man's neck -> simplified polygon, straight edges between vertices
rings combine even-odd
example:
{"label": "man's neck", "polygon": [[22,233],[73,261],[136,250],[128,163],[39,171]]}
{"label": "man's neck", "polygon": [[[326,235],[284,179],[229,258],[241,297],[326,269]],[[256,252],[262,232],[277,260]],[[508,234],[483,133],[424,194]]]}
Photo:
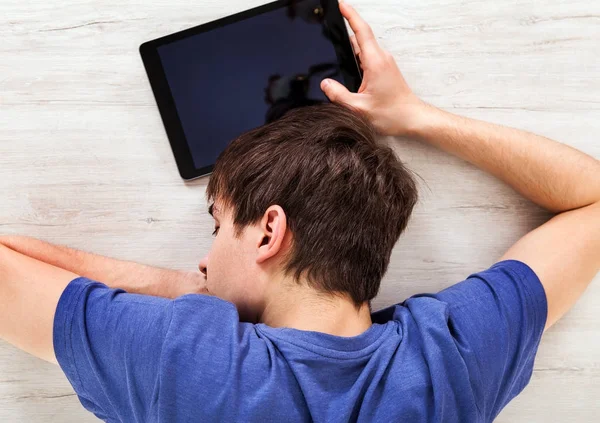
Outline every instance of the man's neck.
{"label": "man's neck", "polygon": [[334,296],[326,296],[310,288],[297,286],[295,287],[278,290],[272,294],[271,298],[266,304],[259,321],[272,327],[285,327],[308,331],[316,331],[338,336],[349,337],[360,335],[368,329],[372,324],[369,305],[365,302],[358,310],[349,298]]}

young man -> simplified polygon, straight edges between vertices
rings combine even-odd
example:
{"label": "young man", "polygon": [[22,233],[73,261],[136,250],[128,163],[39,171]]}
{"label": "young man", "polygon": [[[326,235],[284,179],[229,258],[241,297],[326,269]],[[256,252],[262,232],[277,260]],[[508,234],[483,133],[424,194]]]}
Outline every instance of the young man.
{"label": "young man", "polygon": [[[358,93],[350,93],[334,81],[323,81],[322,88],[332,101],[340,104],[294,110],[278,121],[240,136],[220,157],[206,190],[218,233],[209,255],[200,262],[200,274],[188,274],[109,259],[21,237],[0,238],[0,337],[30,353],[61,366],[85,407],[109,422],[200,421],[400,421],[489,422],[528,384],[541,334],[566,313],[600,269],[600,165],[597,160],[564,145],[530,133],[451,115],[419,100],[410,90],[391,56],[379,47],[370,28],[349,5],[340,5],[357,36],[353,39],[364,70],[364,82]],[[517,242],[496,264],[439,293],[414,296],[397,305],[371,314],[368,302],[376,295],[393,247],[407,222],[418,195],[412,178],[390,149],[376,144],[374,130],[382,134],[412,136],[464,158],[506,182],[528,198],[558,215]]]}

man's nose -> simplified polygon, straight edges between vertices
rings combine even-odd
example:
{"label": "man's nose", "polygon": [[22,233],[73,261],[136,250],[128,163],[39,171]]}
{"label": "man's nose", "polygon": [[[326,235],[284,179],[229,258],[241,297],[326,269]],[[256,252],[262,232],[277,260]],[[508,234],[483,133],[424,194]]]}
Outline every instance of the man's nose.
{"label": "man's nose", "polygon": [[206,277],[207,275],[207,259],[206,257],[202,259],[199,264],[199,269]]}

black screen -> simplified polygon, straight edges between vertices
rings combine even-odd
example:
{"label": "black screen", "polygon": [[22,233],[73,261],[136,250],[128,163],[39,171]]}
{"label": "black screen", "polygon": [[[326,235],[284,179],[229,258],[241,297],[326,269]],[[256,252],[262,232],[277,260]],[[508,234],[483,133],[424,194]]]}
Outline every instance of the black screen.
{"label": "black screen", "polygon": [[235,137],[246,131],[277,119],[290,109],[328,101],[320,89],[320,82],[325,76],[344,83],[334,46],[330,40],[319,0],[292,1],[290,5],[216,29],[163,45],[157,49],[194,162],[197,169],[214,164],[218,156]]}

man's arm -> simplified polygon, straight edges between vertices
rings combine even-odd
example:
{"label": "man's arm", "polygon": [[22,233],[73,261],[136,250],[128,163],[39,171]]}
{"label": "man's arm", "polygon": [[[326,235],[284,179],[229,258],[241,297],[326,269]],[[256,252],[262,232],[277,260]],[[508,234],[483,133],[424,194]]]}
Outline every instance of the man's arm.
{"label": "man's arm", "polygon": [[420,118],[413,121],[408,135],[426,142],[469,162],[502,180],[524,196],[539,205],[553,212],[558,213],[585,207],[600,201],[600,162],[594,158],[565,144],[525,131],[460,116],[427,105]]}
{"label": "man's arm", "polygon": [[29,353],[52,363],[57,363],[54,353],[53,342],[53,325],[55,313],[60,296],[70,281],[76,278],[77,274],[41,262],[16,252],[0,244],[0,338]]}
{"label": "man's arm", "polygon": [[413,135],[420,139],[466,160],[497,177],[537,204],[559,214],[543,225],[523,237],[502,256],[499,261],[510,259],[522,261],[533,269],[544,286],[548,303],[548,315],[545,329],[549,328],[573,306],[600,269],[600,162],[593,158],[571,147],[532,133],[458,116],[434,108],[413,130]]}
{"label": "man's arm", "polygon": [[522,261],[532,268],[543,284],[548,304],[547,328],[557,321],[575,302],[600,269],[600,162],[575,149],[544,137],[523,131],[454,115],[436,108],[418,99],[407,85],[393,57],[379,46],[369,25],[348,4],[340,3],[340,9],[354,31],[353,46],[360,58],[364,73],[363,84],[357,93],[350,93],[345,87],[333,80],[322,83],[321,87],[332,101],[366,114],[381,133],[387,135],[410,136],[431,144],[468,161],[497,177],[534,202],[554,212],[561,213],[517,242],[500,260],[511,259]]}
{"label": "man's arm", "polygon": [[207,294],[204,278],[200,272],[187,272],[158,268],[127,261],[118,260],[73,249],[22,236],[2,236],[0,240],[0,244],[16,252],[47,264],[103,283],[112,288],[120,288],[132,293],[174,298],[190,293]]}
{"label": "man's arm", "polygon": [[31,354],[50,362],[57,364],[53,344],[53,325],[55,313],[59,299],[68,283],[80,275],[103,283],[112,288],[120,288],[132,293],[142,294],[172,298],[191,293],[207,294],[203,278],[200,273],[185,272],[156,268],[131,262],[117,260],[39,241],[31,238],[15,236],[0,237],[0,338]]}

